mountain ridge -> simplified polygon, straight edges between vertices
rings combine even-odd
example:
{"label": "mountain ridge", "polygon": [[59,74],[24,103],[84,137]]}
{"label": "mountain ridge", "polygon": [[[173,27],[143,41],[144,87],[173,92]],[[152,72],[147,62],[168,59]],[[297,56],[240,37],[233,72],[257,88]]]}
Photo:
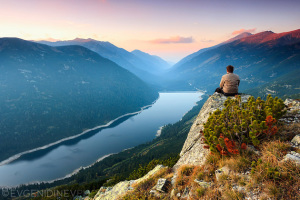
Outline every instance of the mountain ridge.
{"label": "mountain ridge", "polygon": [[206,51],[216,48],[223,45],[245,37],[251,36],[253,34],[246,32],[244,32],[230,39],[213,46],[204,48],[199,50],[198,51],[191,54],[181,59],[179,62],[175,63],[173,67],[175,68],[181,65],[198,56]]}
{"label": "mountain ridge", "polygon": [[73,40],[51,42],[45,41],[40,41],[40,43],[46,44],[52,46],[78,45],[83,46],[114,62],[133,73],[146,82],[155,85],[159,85],[158,81],[159,77],[158,77],[164,70],[164,66],[168,64],[160,58],[158,59],[154,56],[150,56],[146,55],[146,60],[145,57],[146,53],[140,54],[135,55],[135,54],[124,49],[116,46],[109,42],[105,42],[92,39],[85,39],[77,38]]}

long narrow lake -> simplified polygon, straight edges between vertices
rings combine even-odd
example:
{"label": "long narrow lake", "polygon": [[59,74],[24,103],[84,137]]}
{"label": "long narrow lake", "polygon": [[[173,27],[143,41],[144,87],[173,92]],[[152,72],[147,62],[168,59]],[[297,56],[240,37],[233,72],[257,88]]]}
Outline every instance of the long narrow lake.
{"label": "long narrow lake", "polygon": [[14,186],[22,184],[45,181],[50,181],[55,179],[62,178],[78,170],[79,168],[88,166],[94,163],[99,159],[106,155],[119,152],[125,149],[133,147],[146,142],[150,141],[156,137],[157,132],[161,126],[179,121],[185,113],[189,111],[201,97],[202,93],[196,92],[176,92],[174,93],[160,93],[159,99],[150,107],[137,114],[121,118],[107,127],[91,131],[75,139],[66,141],[45,149],[26,154],[8,164],[0,166],[0,186]]}

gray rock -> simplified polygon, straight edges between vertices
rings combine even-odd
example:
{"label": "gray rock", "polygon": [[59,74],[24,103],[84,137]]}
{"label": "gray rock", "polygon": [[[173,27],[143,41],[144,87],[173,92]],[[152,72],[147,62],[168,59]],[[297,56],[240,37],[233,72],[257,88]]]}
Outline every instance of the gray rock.
{"label": "gray rock", "polygon": [[151,194],[156,197],[159,198],[161,197],[160,191],[159,193],[157,190],[152,190],[154,189],[150,190],[150,194]]}
{"label": "gray rock", "polygon": [[230,175],[231,174],[231,170],[226,166],[225,166],[221,168],[216,170],[215,173],[217,182],[218,181],[219,181],[221,176],[224,175]]}
{"label": "gray rock", "polygon": [[232,189],[241,193],[245,193],[246,192],[246,188],[245,187],[237,186],[233,186]]}
{"label": "gray rock", "polygon": [[104,187],[103,189],[102,186],[96,195],[95,194],[94,200],[113,200],[117,199],[121,196],[125,194],[129,191],[133,189],[132,184],[135,183],[137,184],[142,182],[143,181],[148,179],[154,175],[159,171],[165,167],[162,165],[157,165],[154,169],[149,172],[143,177],[139,179],[135,180],[128,181],[124,181],[120,182],[113,187],[107,187],[105,192],[103,192]]}
{"label": "gray rock", "polygon": [[212,183],[210,182],[206,182],[202,180],[195,179],[194,181],[200,185],[200,186],[204,188],[208,188],[212,186]]}
{"label": "gray rock", "polygon": [[175,189],[172,189],[171,194],[170,192],[170,197],[172,200],[175,196]]}
{"label": "gray rock", "polygon": [[296,147],[300,147],[300,134],[296,135],[292,140],[291,143]]}
{"label": "gray rock", "polygon": [[300,154],[293,151],[291,151],[291,152],[284,156],[283,160],[282,161],[282,162],[289,161],[293,161],[298,165],[300,165]]}
{"label": "gray rock", "polygon": [[260,155],[260,151],[258,151],[255,147],[251,145],[247,145],[247,150],[250,151],[254,152],[256,155]]}
{"label": "gray rock", "polygon": [[154,190],[164,193],[167,192],[167,187],[169,183],[167,179],[161,178],[159,180],[158,178],[157,184],[151,189]]}
{"label": "gray rock", "polygon": [[280,119],[279,120],[287,124],[291,124],[300,122],[300,102],[299,100],[287,99],[286,99],[284,103],[287,107],[287,111],[285,115]]}
{"label": "gray rock", "polygon": [[190,188],[188,187],[186,187],[182,195],[182,198],[188,198],[189,196]]}
{"label": "gray rock", "polygon": [[290,110],[292,111],[296,110],[296,111],[300,110],[300,101],[298,100],[290,99],[286,99],[284,103],[289,109]]}

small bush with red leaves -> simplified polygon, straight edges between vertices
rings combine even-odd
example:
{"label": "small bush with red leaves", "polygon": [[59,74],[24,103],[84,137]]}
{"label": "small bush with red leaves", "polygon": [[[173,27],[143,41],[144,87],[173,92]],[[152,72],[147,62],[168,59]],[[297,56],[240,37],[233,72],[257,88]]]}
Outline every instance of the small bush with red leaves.
{"label": "small bush with red leaves", "polygon": [[277,133],[277,120],[285,114],[285,107],[283,101],[277,97],[273,98],[270,94],[264,102],[259,96],[256,100],[254,97],[250,97],[246,103],[241,103],[241,97],[237,95],[235,98],[228,98],[224,103],[225,108],[222,110],[219,109],[212,113],[205,124],[203,133],[205,142],[209,146],[205,146],[213,152],[227,156],[239,154],[241,150],[246,149],[249,144],[256,146],[260,145],[260,141],[268,139]]}

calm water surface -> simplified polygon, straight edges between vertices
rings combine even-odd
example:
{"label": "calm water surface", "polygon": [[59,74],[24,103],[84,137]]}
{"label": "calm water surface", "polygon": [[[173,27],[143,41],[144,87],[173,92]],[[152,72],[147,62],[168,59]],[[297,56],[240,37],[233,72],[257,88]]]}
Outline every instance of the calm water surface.
{"label": "calm water surface", "polygon": [[183,115],[191,109],[200,98],[203,93],[195,92],[177,92],[175,93],[161,93],[159,98],[154,105],[138,114],[124,117],[116,121],[108,127],[92,131],[75,139],[69,140],[48,148],[24,155],[18,159],[6,165],[0,166],[0,186],[13,186],[21,184],[44,181],[48,181],[64,177],[81,167],[89,166],[100,158],[106,155],[119,152],[127,148],[130,148],[154,139],[159,127],[170,123],[174,123],[182,118]]}

